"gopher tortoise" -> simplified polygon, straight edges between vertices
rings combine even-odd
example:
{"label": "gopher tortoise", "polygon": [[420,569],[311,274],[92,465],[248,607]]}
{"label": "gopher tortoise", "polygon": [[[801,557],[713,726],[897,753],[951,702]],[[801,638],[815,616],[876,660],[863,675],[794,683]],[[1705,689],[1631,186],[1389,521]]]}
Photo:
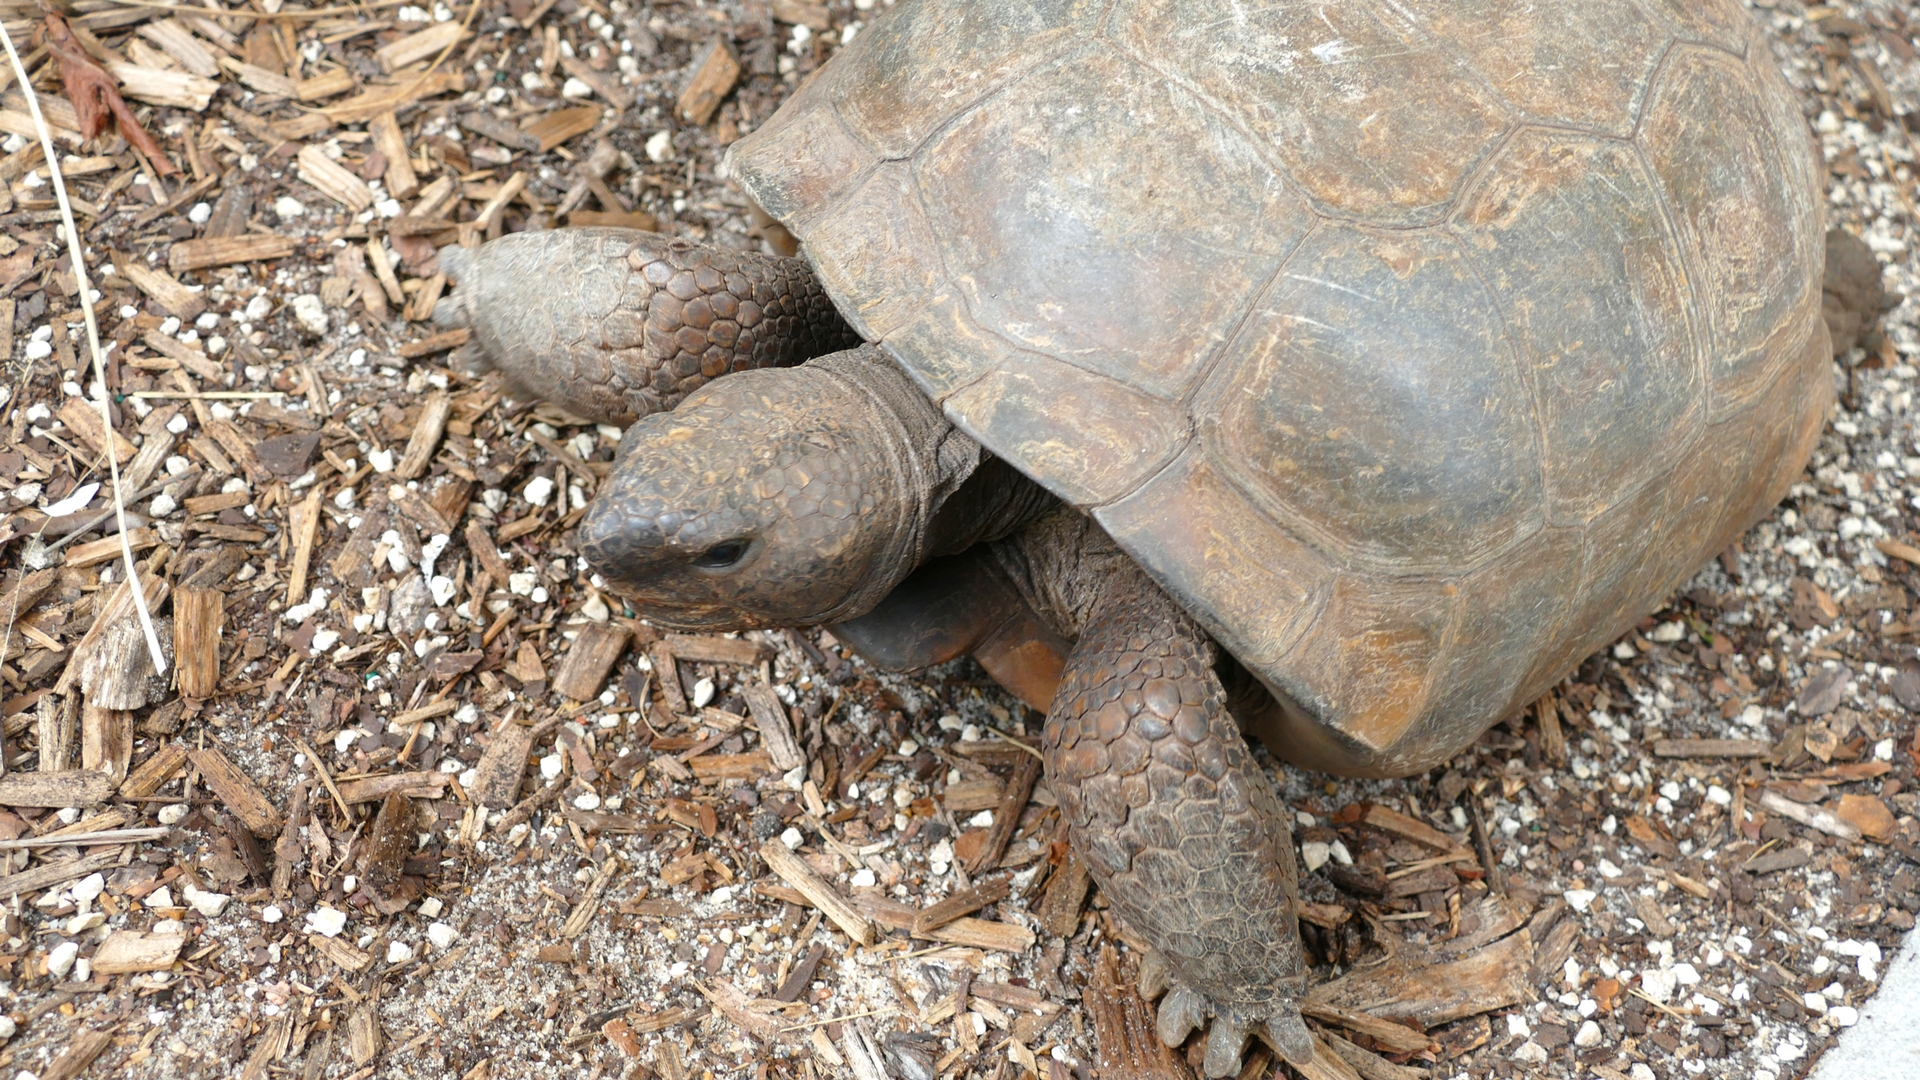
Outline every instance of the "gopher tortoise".
{"label": "gopher tortoise", "polygon": [[662,626],[713,630],[826,623],[886,666],[912,667],[973,650],[1002,681],[1045,707],[1046,773],[1084,860],[1120,915],[1155,950],[1143,977],[1169,1047],[1210,1021],[1205,1072],[1231,1074],[1255,1031],[1297,1063],[1314,1053],[1296,1004],[1305,982],[1289,815],[1243,741],[1243,727],[1291,763],[1352,776],[1405,776],[1441,763],[1631,626],[1772,506],[1802,469],[1833,397],[1828,331],[1821,320],[1821,174],[1800,114],[1764,43],[1728,0],[1361,0],[1245,6],[1209,0],[900,2],[729,153],[730,176],[804,244],[804,262],[604,229],[515,237],[444,257],[459,286],[446,310],[514,380],[591,419],[633,424],[581,531],[590,562],[644,615]]}

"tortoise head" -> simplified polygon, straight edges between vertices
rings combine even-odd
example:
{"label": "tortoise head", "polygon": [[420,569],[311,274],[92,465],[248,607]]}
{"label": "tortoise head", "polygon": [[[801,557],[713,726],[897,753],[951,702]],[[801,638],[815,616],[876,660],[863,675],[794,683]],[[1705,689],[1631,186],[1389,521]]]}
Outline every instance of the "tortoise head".
{"label": "tortoise head", "polygon": [[670,629],[722,630],[811,625],[855,616],[872,607],[921,560],[929,491],[913,461],[909,433],[884,399],[831,365],[818,361],[798,368],[741,371],[708,384],[671,411],[648,416],[629,428],[620,444],[613,471],[580,527],[585,554],[597,572],[643,616]]}

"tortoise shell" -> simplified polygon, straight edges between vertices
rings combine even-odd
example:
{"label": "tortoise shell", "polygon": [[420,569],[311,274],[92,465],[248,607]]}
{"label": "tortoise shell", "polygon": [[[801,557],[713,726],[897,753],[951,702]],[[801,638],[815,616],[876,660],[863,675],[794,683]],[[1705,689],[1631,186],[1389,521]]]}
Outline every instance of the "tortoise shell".
{"label": "tortoise shell", "polygon": [[1285,716],[1268,741],[1294,761],[1346,774],[1405,775],[1444,760],[1632,625],[1775,503],[1804,466],[1832,396],[1828,339],[1821,319],[1822,205],[1815,149],[1790,91],[1745,13],[1725,0],[1364,0],[1248,6],[1216,0],[901,0],[731,152],[730,172],[794,234],[845,317],[894,356],[959,427],[1093,518],[1277,696]]}

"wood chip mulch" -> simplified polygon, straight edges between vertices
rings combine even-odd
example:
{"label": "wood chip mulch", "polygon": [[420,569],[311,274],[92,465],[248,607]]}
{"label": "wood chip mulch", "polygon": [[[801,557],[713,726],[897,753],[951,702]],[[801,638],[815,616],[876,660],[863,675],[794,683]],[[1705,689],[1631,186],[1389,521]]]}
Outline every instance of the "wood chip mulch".
{"label": "wood chip mulch", "polygon": [[[0,362],[0,1070],[40,1077],[634,1077],[1087,1078],[1191,1075],[1201,1048],[1159,1049],[1132,988],[1139,950],[1073,856],[1031,747],[1040,722],[965,661],[906,679],[873,673],[824,632],[664,635],[633,616],[582,565],[570,531],[607,472],[618,436],[446,366],[463,337],[428,320],[446,286],[435,251],[524,229],[615,223],[745,248],[791,245],[718,175],[717,155],[886,7],[884,0],[627,4],[624,0],[181,9],[81,0],[59,10],[0,0],[54,134],[90,255],[114,430],[95,412],[78,294],[38,143],[18,86],[0,86]],[[1913,710],[1920,709],[1920,511],[1912,504],[1915,304],[1839,368],[1848,393],[1808,475],[1785,505],[1660,612],[1447,766],[1401,782],[1345,782],[1268,764],[1298,817],[1319,1058],[1309,1078],[1798,1076],[1858,1013],[1920,905]],[[1915,31],[1898,5],[1807,8],[1782,0],[1759,5],[1829,156],[1835,221],[1866,237],[1895,288],[1914,296]],[[107,454],[118,460],[141,588],[168,658],[156,676],[136,615],[105,480]],[[122,124],[82,136],[116,101],[69,99],[69,83],[116,88]],[[1292,1074],[1256,1045],[1242,1077]]]}

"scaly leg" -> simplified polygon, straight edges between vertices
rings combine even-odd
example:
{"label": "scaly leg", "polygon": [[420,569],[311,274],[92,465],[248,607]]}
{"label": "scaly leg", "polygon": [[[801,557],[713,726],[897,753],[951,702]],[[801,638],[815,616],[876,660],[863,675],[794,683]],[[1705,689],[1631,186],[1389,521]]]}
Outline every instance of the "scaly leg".
{"label": "scaly leg", "polygon": [[469,365],[502,370],[518,392],[548,400],[586,419],[625,426],[645,415],[674,408],[691,391],[728,372],[795,364],[859,344],[803,261],[714,247],[632,229],[586,228],[511,234],[471,250],[451,247],[440,253],[441,264],[458,287],[434,309],[437,324],[470,327],[475,338],[460,358]]}
{"label": "scaly leg", "polygon": [[1212,1025],[1204,1066],[1210,1078],[1234,1073],[1252,1029],[1264,1023],[1274,1043],[1291,1062],[1311,1060],[1314,1050],[1296,1004],[1306,979],[1297,923],[1298,884],[1287,812],[1251,755],[1226,705],[1226,694],[1214,670],[1214,646],[1202,630],[1137,568],[1129,565],[1109,575],[1076,644],[1046,725],[1044,740],[1050,784],[1069,822],[1071,838],[1114,907],[1163,957],[1169,991],[1158,1010],[1157,1032],[1172,1047],[1211,1017]]}

